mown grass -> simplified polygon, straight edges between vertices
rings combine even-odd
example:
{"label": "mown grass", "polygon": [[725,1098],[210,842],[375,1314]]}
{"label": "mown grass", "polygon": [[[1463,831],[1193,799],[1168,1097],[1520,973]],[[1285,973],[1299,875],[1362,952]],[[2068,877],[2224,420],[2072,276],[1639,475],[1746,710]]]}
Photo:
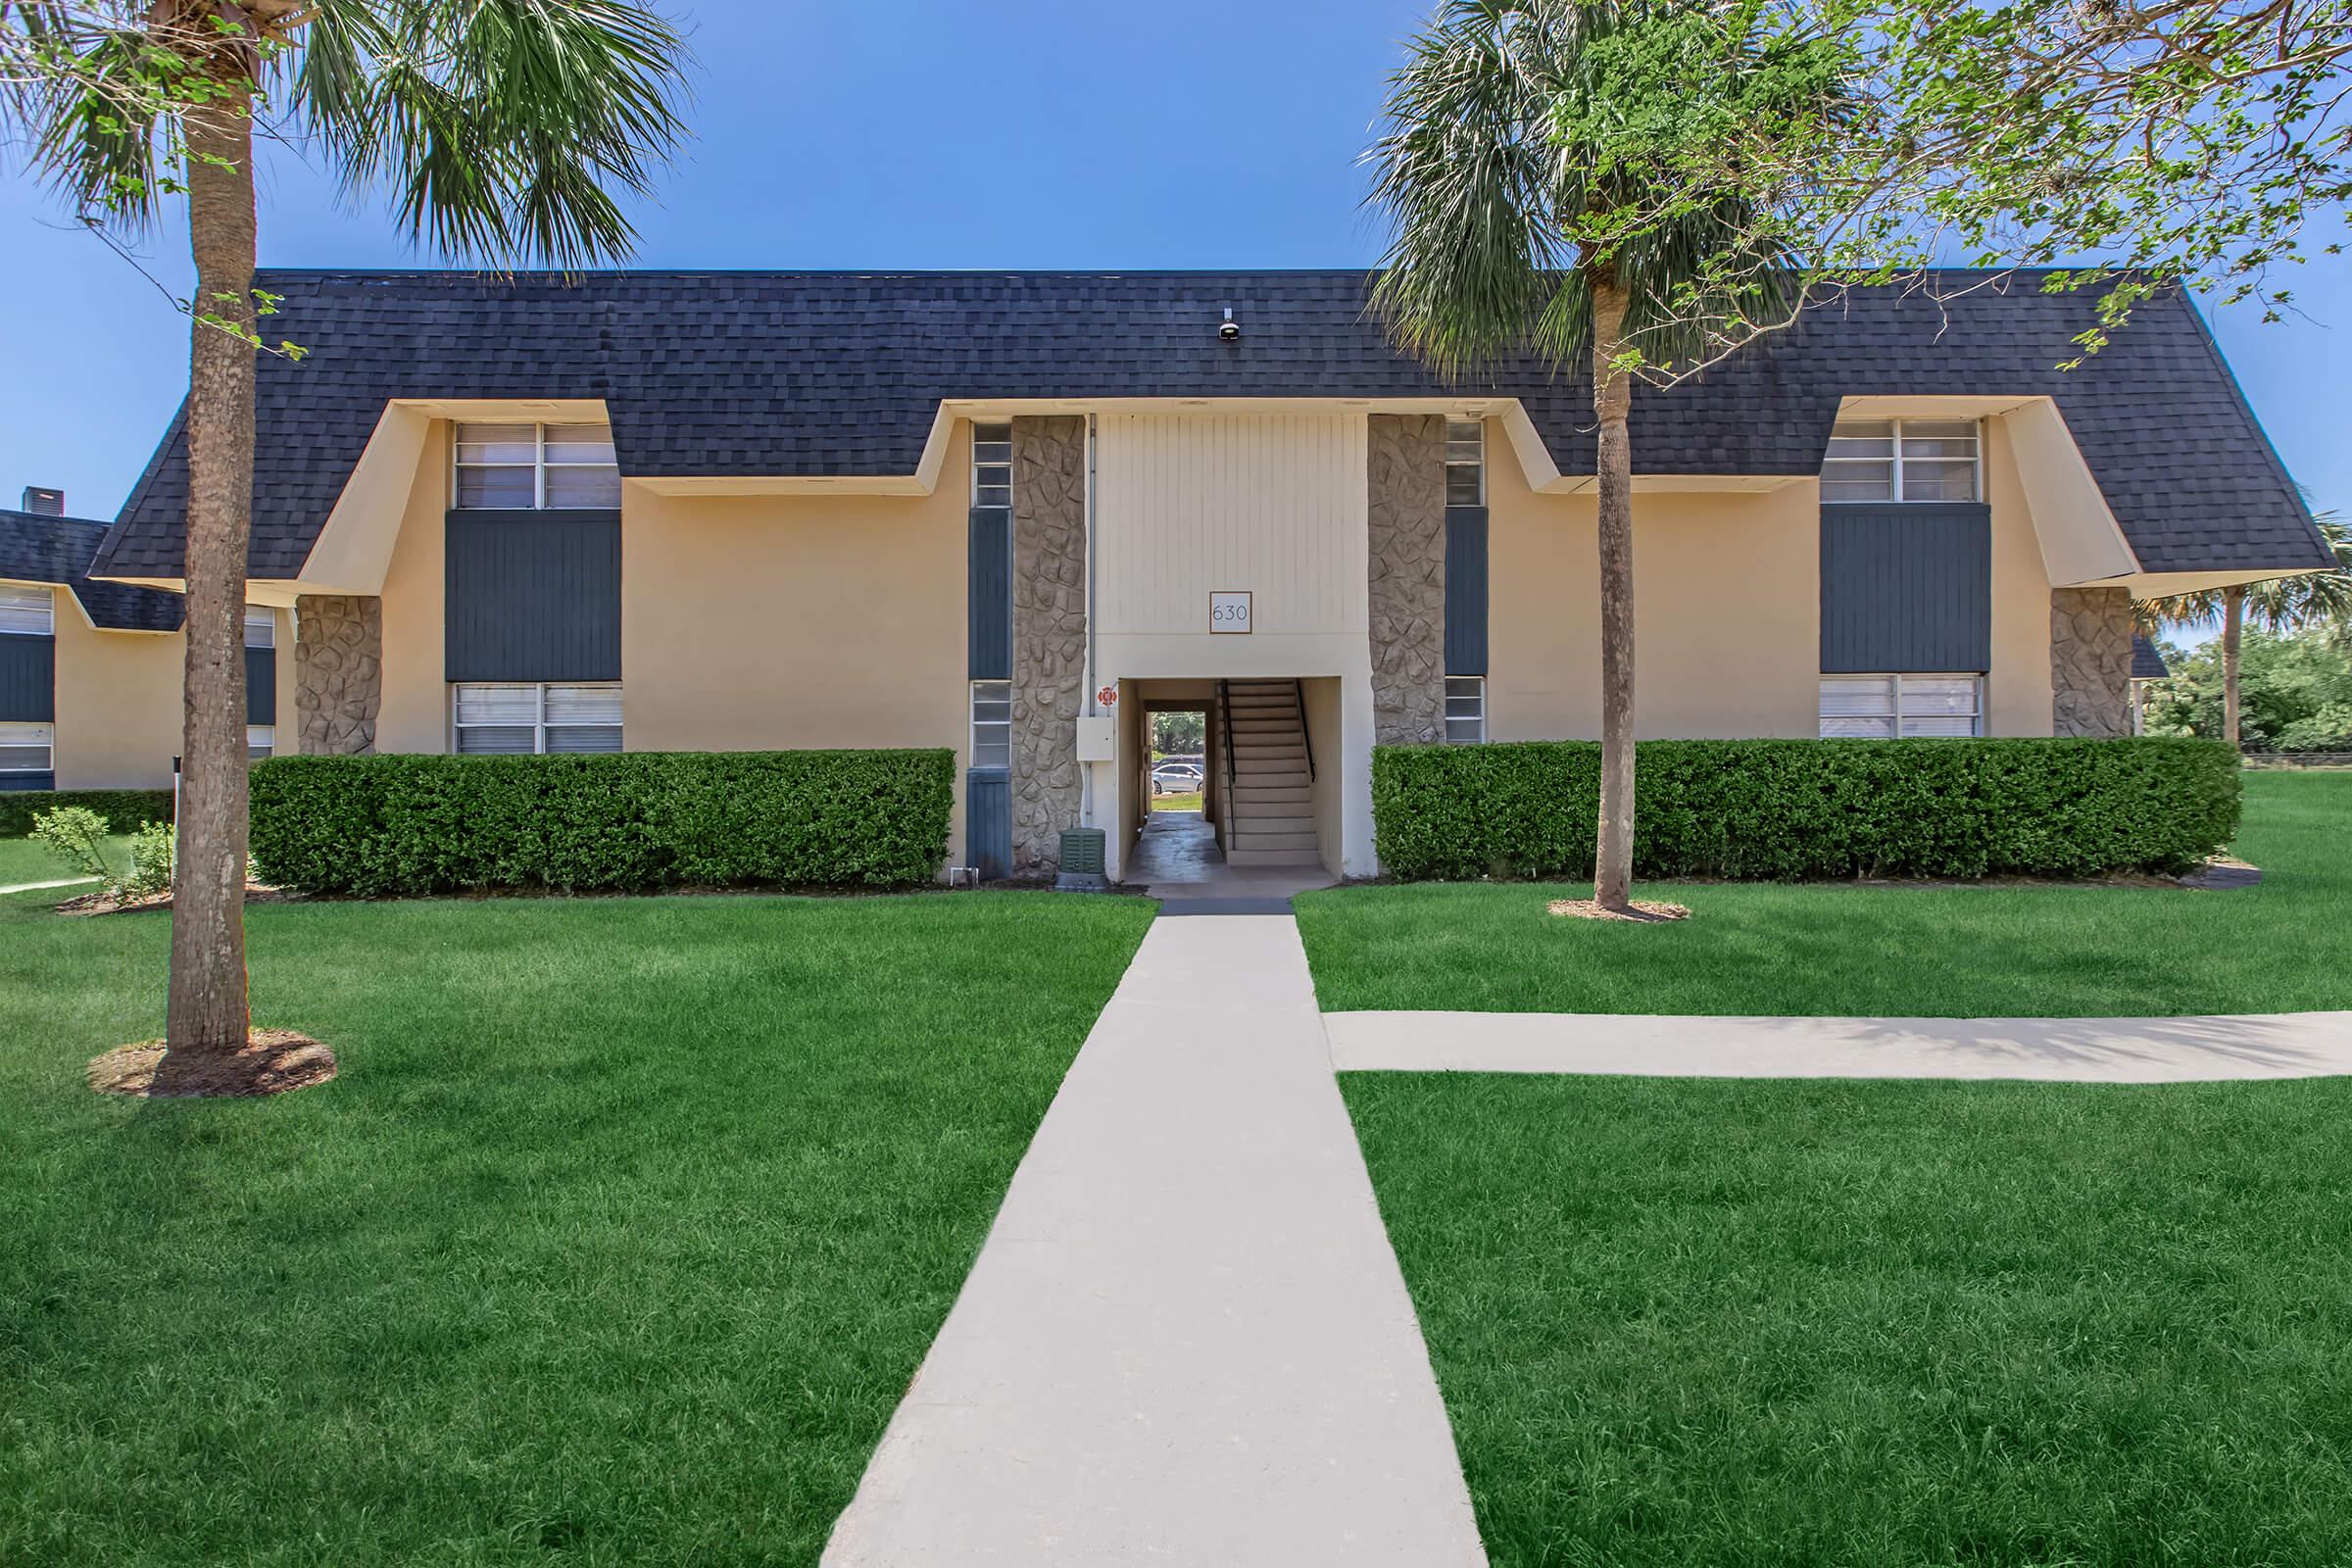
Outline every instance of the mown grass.
{"label": "mown grass", "polygon": [[[83,874],[43,845],[26,838],[0,839],[0,887],[77,876]],[[120,870],[127,870],[130,840],[127,836],[117,835],[104,838],[101,848],[108,864]]]}
{"label": "mown grass", "polygon": [[1645,884],[1636,894],[1689,905],[1693,918],[1677,924],[1633,926],[1546,916],[1549,899],[1590,897],[1590,885],[1431,884],[1344,888],[1303,895],[1295,904],[1323,1007],[1706,1014],[1998,1016],[2161,1015],[2352,1007],[2352,773],[2249,773],[2237,853],[2266,871],[2261,887],[2222,892],[2104,886],[1866,887],[1830,885]]}
{"label": "mown grass", "polygon": [[1443,1387],[1490,1554],[1496,1568],[1607,1564],[2333,1565],[2352,1558],[2352,1085],[2343,1080],[2148,1088],[2009,1084],[1717,1081],[1353,1073],[1342,1080]]}
{"label": "mown grass", "polygon": [[271,1102],[149,1103],[103,1100],[81,1087],[85,1057],[160,1031],[168,920],[157,913],[65,920],[34,893],[0,900],[0,1562],[139,1564],[811,1563],[964,1275],[1037,1121],[1150,919],[1142,903],[996,894],[824,900],[744,897],[263,906],[250,915],[256,1020],[314,1033],[341,1054],[339,1081]]}

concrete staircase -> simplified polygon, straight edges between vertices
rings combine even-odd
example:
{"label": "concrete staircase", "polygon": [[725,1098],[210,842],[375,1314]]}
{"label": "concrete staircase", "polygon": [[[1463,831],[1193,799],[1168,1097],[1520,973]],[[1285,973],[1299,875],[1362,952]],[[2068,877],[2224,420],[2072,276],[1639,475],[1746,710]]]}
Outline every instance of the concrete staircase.
{"label": "concrete staircase", "polygon": [[1225,859],[1235,867],[1315,866],[1321,863],[1313,810],[1307,736],[1295,681],[1283,680],[1233,680],[1222,684],[1232,739],[1232,775],[1223,800]]}

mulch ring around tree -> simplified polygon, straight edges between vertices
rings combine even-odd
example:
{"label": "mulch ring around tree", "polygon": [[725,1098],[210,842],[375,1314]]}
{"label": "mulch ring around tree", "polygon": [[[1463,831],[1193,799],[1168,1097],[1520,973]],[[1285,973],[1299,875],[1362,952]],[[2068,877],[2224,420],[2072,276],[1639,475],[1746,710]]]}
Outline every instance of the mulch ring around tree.
{"label": "mulch ring around tree", "polygon": [[1653,923],[1684,919],[1690,916],[1690,908],[1679,904],[1634,900],[1631,908],[1623,910],[1607,908],[1592,899],[1576,900],[1552,900],[1547,906],[1547,912],[1554,916],[1641,923]]}
{"label": "mulch ring around tree", "polygon": [[[55,913],[71,915],[96,915],[146,910],[169,910],[172,906],[172,896],[169,891],[118,901],[110,892],[101,891],[79,895],[54,905]],[[248,881],[245,891],[245,903],[252,904],[295,901],[298,895],[278,887]]]}
{"label": "mulch ring around tree", "polygon": [[163,1041],[154,1041],[119,1048],[91,1059],[87,1069],[88,1084],[95,1092],[146,1098],[253,1098],[282,1094],[323,1083],[335,1077],[339,1066],[332,1049],[307,1036],[285,1029],[253,1029],[246,1047],[236,1052],[181,1052],[167,1055]]}

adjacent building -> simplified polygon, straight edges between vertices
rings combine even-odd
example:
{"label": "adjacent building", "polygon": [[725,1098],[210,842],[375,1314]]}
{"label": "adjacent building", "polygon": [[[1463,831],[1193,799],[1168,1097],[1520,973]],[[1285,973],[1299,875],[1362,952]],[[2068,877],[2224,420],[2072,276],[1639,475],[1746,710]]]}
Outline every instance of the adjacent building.
{"label": "adjacent building", "polygon": [[[1374,745],[1593,736],[1599,722],[1592,426],[1586,383],[1531,364],[1449,383],[1390,347],[1357,273],[592,273],[571,280],[447,273],[270,271],[274,328],[311,352],[262,358],[252,569],[255,600],[293,610],[293,654],[273,731],[282,750],[486,753],[911,746],[955,748],[965,777],[950,857],[993,876],[1050,874],[1063,828],[1104,827],[1114,876],[1150,803],[1148,710],[1209,711],[1208,808],[1232,857],[1373,872],[1369,761]],[[2321,568],[2329,557],[2190,301],[2148,303],[2103,353],[2067,371],[2090,300],[1953,274],[1925,289],[1863,291],[1686,385],[1635,396],[1640,732],[1646,736],[2118,736],[2132,729],[2132,598]],[[99,577],[167,591],[180,584],[186,438],[174,423],[97,557]]]}
{"label": "adjacent building", "polygon": [[[90,575],[92,561],[109,528],[107,522],[64,516],[64,496],[54,489],[27,488],[21,511],[0,510],[0,790],[95,789],[169,787],[181,739],[184,650],[181,598],[177,592],[103,580]],[[250,754],[265,757],[273,750],[280,680],[291,686],[291,664],[279,675],[276,649],[291,628],[288,612],[252,605],[245,624]]]}

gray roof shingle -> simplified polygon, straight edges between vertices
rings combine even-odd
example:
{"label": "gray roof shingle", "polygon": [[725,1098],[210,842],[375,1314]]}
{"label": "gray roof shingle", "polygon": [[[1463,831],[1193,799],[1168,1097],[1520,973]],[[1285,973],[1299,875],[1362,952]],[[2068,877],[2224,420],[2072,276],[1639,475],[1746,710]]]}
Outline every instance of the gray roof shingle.
{"label": "gray roof shingle", "polygon": [[[1012,272],[601,272],[576,277],[267,270],[259,284],[283,298],[268,333],[305,346],[305,360],[261,355],[252,574],[295,576],[390,397],[603,398],[611,411],[622,472],[639,477],[910,474],[943,398],[1387,397],[1471,391],[1520,398],[1563,472],[1592,472],[1594,447],[1586,378],[1525,363],[1456,385],[1397,352],[1366,311],[1363,271],[1018,273]],[[1942,300],[1895,289],[1862,290],[1680,388],[1637,390],[1631,434],[1638,473],[1814,474],[1840,398],[1849,395],[2052,395],[2146,570],[2321,567],[2328,562],[2306,512],[2188,298],[2177,293],[2142,306],[2106,350],[2071,372],[2053,368],[2092,318],[2089,296],[2042,293],[2029,278]],[[114,575],[178,575],[185,501],[185,430],[176,418],[123,511],[100,565]],[[1230,306],[1244,335],[1221,344],[1214,328]]]}
{"label": "gray roof shingle", "polygon": [[88,574],[99,544],[108,536],[108,523],[0,509],[0,577],[69,586],[95,625],[106,629],[168,632],[179,628],[183,611],[182,597],[172,592],[92,580]]}
{"label": "gray roof shingle", "polygon": [[2132,640],[2132,663],[2131,679],[2138,680],[2166,678],[2170,673],[2168,665],[2150,638],[2143,634],[2135,634]]}

